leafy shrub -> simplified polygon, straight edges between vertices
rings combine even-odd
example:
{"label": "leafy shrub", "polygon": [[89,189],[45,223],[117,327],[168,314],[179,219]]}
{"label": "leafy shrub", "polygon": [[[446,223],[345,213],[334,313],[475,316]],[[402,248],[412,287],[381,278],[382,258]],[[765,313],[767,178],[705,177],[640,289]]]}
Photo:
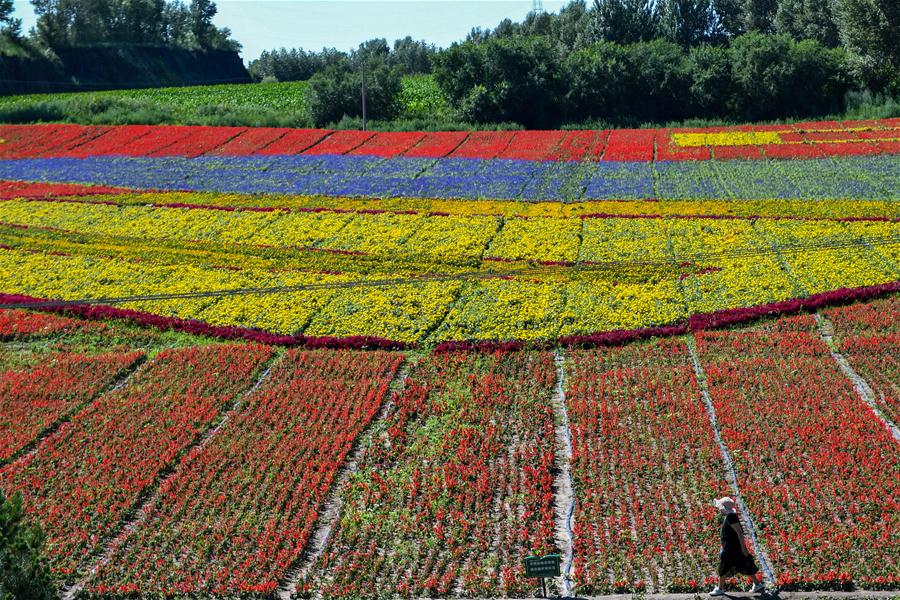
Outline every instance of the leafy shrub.
{"label": "leafy shrub", "polygon": [[545,37],[527,37],[494,38],[482,43],[470,42],[455,44],[437,57],[434,76],[437,82],[460,110],[464,119],[476,122],[516,121],[529,128],[542,128],[558,124],[565,113],[565,83],[558,54]]}
{"label": "leafy shrub", "polygon": [[18,494],[7,500],[0,490],[0,600],[50,600],[56,598],[55,588],[50,576],[50,572],[43,555],[45,542],[45,537],[40,527],[27,521],[22,504],[22,498]]}
{"label": "leafy shrub", "polygon": [[789,36],[749,33],[732,40],[730,54],[735,92],[730,111],[740,117],[754,119],[768,119],[786,116],[800,116],[840,110],[843,99],[850,86],[850,80],[845,67],[847,63],[844,51],[840,49],[828,49],[813,40],[795,42]]}
{"label": "leafy shrub", "polygon": [[[309,79],[306,100],[310,117],[315,125],[320,127],[339,120],[346,116],[354,117],[362,115],[361,93],[362,71],[347,61],[340,64],[333,64]],[[365,69],[367,117],[373,119],[391,119],[398,113],[398,98],[402,81],[398,70],[390,68],[385,62],[377,62]]]}

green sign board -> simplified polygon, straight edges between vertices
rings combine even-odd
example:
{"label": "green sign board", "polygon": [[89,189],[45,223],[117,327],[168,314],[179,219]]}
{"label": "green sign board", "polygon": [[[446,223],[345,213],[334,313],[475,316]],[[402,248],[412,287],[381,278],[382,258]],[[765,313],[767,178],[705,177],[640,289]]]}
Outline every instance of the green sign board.
{"label": "green sign board", "polygon": [[557,554],[552,554],[541,557],[533,556],[524,559],[525,573],[526,577],[533,578],[541,578],[556,577],[561,574],[561,557]]}

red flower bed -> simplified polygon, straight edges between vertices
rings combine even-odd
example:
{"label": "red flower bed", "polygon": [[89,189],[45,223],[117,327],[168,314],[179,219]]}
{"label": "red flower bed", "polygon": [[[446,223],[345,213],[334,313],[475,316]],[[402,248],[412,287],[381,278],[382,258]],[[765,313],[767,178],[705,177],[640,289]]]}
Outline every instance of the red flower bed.
{"label": "red flower bed", "polygon": [[498,157],[510,144],[517,132],[505,131],[476,131],[470,133],[464,142],[454,151],[449,156],[452,158],[468,158],[491,159]]}
{"label": "red flower bed", "polygon": [[84,328],[88,324],[74,319],[49,314],[33,313],[16,310],[0,310],[0,340],[17,339],[23,337],[50,335],[61,332]]}
{"label": "red flower bed", "polygon": [[782,589],[843,589],[864,578],[898,578],[895,557],[900,529],[900,450],[888,430],[862,402],[815,331],[813,317],[806,315],[783,319],[746,331],[704,332],[697,334],[698,352],[705,367],[722,437],[732,454],[742,498],[753,518]]}
{"label": "red flower bed", "polygon": [[704,582],[704,575],[713,575],[718,555],[718,515],[711,501],[731,491],[723,476],[724,463],[703,405],[686,346],[682,341],[670,340],[601,350],[572,352],[567,359],[567,405],[573,445],[572,477],[577,496],[573,579],[578,593],[587,595],[649,590],[657,592],[695,592]]}
{"label": "red flower bed", "polygon": [[342,490],[342,515],[305,591],[321,590],[325,597],[404,597],[534,595],[536,581],[523,578],[522,557],[554,551],[553,465],[554,461],[554,416],[548,400],[554,380],[553,361],[548,353],[497,353],[488,354],[454,353],[427,356],[412,370],[403,393],[395,396],[393,406],[361,462],[359,471]]}
{"label": "red flower bed", "polygon": [[[364,143],[375,135],[374,132],[353,130],[333,131],[317,143],[303,151],[302,154],[307,155],[341,155],[346,154]],[[270,154],[268,147],[266,154]]]}
{"label": "red flower bed", "polygon": [[231,596],[248,593],[271,594],[288,569],[300,557],[318,513],[337,472],[356,439],[379,410],[403,356],[386,353],[355,353],[344,351],[291,351],[272,371],[260,389],[252,394],[237,414],[205,446],[190,453],[160,489],[160,500],[149,512],[147,521],[117,549],[111,561],[100,569],[88,586],[88,594],[96,596],[137,592],[144,594],[208,593]]}
{"label": "red flower bed", "polygon": [[225,143],[207,153],[211,156],[246,156],[255,154],[284,136],[293,130],[282,128],[258,128],[250,127]]}
{"label": "red flower bed", "polygon": [[889,154],[900,154],[900,141],[879,141],[874,144],[883,152]]}
{"label": "red flower bed", "polygon": [[441,158],[449,154],[462,144],[469,134],[466,132],[435,132],[433,133],[427,133],[421,141],[403,155],[407,157],[424,158]]}
{"label": "red flower bed", "polygon": [[0,146],[0,159],[13,159],[31,156],[33,152],[39,151],[56,139],[60,132],[65,130],[61,125],[52,125],[39,124],[35,125],[23,126],[9,130],[9,137],[0,136],[5,141]]}
{"label": "red flower bed", "polygon": [[247,128],[237,127],[222,127],[204,126],[202,127],[192,127],[188,136],[180,138],[172,144],[166,146],[146,155],[151,157],[164,156],[180,156],[191,158],[205,154],[221,146],[238,135]]}
{"label": "red flower bed", "polygon": [[873,390],[878,407],[895,425],[900,425],[900,354],[900,323],[896,320],[900,310],[900,297],[894,296],[872,302],[828,309],[824,312],[834,325],[836,341],[840,349],[852,366],[867,382]]}
{"label": "red flower bed", "polygon": [[425,134],[421,132],[381,132],[376,134],[367,141],[362,144],[348,153],[352,155],[375,156],[388,158],[402,155],[425,137]]}
{"label": "red flower bed", "polygon": [[821,158],[826,156],[825,152],[821,144],[768,144],[761,147],[765,156],[768,158],[782,159],[805,158]]}
{"label": "red flower bed", "polygon": [[[817,158],[825,156],[851,156],[878,153],[900,154],[900,128],[888,119],[877,121],[828,122],[787,125],[693,128],[679,128],[677,132],[696,133],[775,131],[788,143],[752,146],[684,148],[672,143],[669,129],[594,131],[445,132],[387,132],[379,133],[309,129],[251,128],[193,126],[85,126],[69,124],[44,124],[20,126],[3,126],[0,132],[0,159],[43,157],[80,157],[110,155],[139,156],[198,156],[204,154],[223,156],[321,154],[352,154],[361,156],[438,158],[447,156],[484,159],[499,158],[530,160],[597,160],[624,161],[677,160],[708,160],[712,151],[718,159],[741,158]],[[860,127],[873,127],[867,131],[852,131]]]}
{"label": "red flower bed", "polygon": [[125,188],[74,184],[63,184],[32,182],[6,181],[0,180],[0,199],[39,198],[50,198],[58,196],[71,196],[127,193],[133,191]]}
{"label": "red flower bed", "polygon": [[0,372],[0,463],[6,461],[53,424],[98,394],[123,371],[135,363],[143,354],[138,351],[124,354],[115,353],[93,356],[88,356],[64,353],[46,358],[38,364],[25,370]]}
{"label": "red flower bed", "polygon": [[[188,126],[150,126],[145,134],[130,141],[126,141],[114,149],[112,153],[116,155],[140,157],[156,154],[165,149],[191,137],[196,128]],[[168,152],[164,152],[160,155],[168,156]]]}
{"label": "red flower bed", "polygon": [[558,146],[566,136],[567,132],[563,131],[523,131],[517,133],[510,144],[498,157],[502,159],[535,160],[546,160],[553,156]]}
{"label": "red flower bed", "polygon": [[739,159],[762,159],[766,158],[762,150],[762,146],[716,146],[711,147],[712,155],[716,160]]}
{"label": "red flower bed", "polygon": [[91,126],[87,127],[75,126],[71,126],[64,131],[59,132],[55,139],[43,144],[41,148],[32,148],[27,151],[27,157],[51,157],[64,155],[71,150],[91,141],[101,136],[110,131],[111,127],[105,126]]}
{"label": "red flower bed", "polygon": [[331,132],[327,130],[315,129],[300,129],[296,130],[290,130],[283,136],[253,152],[254,155],[294,155],[302,153],[309,149],[328,136]]}
{"label": "red flower bed", "polygon": [[272,351],[262,346],[214,345],[206,347],[164,351],[145,367],[121,390],[103,395],[40,443],[35,453],[27,455],[0,470],[0,488],[9,493],[21,491],[28,511],[39,519],[49,539],[51,565],[56,573],[69,575],[108,538],[112,535],[163,470],[217,418],[224,407],[251,384],[253,374]]}
{"label": "red flower bed", "polygon": [[622,129],[611,131],[603,157],[604,161],[639,161],[643,162],[652,161],[654,157],[654,148],[655,130],[632,130]]}
{"label": "red flower bed", "polygon": [[122,147],[128,145],[133,145],[156,131],[160,126],[138,125],[123,125],[109,128],[107,132],[84,144],[56,154],[56,156],[64,157],[83,158],[91,156],[114,155],[119,154]]}
{"label": "red flower bed", "polygon": [[568,161],[597,160],[602,156],[609,134],[609,130],[589,131],[568,131],[559,145],[546,157],[550,160],[564,160]]}

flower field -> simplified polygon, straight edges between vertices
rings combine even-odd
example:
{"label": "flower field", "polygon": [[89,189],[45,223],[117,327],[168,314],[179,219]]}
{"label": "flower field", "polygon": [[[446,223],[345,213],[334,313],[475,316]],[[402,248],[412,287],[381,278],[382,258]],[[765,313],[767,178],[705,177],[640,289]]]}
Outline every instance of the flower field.
{"label": "flower field", "polygon": [[580,594],[618,593],[646,589],[696,592],[717,557],[717,548],[709,543],[709,533],[716,525],[716,513],[710,509],[709,499],[727,488],[719,454],[685,345],[680,341],[573,352],[569,359],[567,400],[573,440],[573,480],[581,498],[575,527],[574,578]]}
{"label": "flower field", "polygon": [[533,583],[524,579],[519,556],[547,553],[554,549],[553,469],[553,412],[546,401],[555,376],[550,354],[500,352],[487,354],[453,353],[429,356],[411,369],[405,392],[395,395],[390,411],[378,428],[358,471],[340,491],[344,503],[340,521],[304,590],[321,590],[327,597],[354,598],[362,595],[418,597],[457,595],[520,595],[533,590]]}
{"label": "flower field", "polygon": [[23,492],[29,509],[39,514],[50,540],[53,570],[63,575],[70,574],[115,531],[142,495],[146,493],[158,475],[245,388],[252,373],[271,352],[265,347],[210,346],[202,348],[162,353],[141,368],[131,385],[101,396],[39,444],[38,451],[0,469],[0,485],[6,490]]}
{"label": "flower field", "polygon": [[291,351],[280,361],[234,419],[227,423],[210,444],[189,454],[160,489],[160,500],[150,509],[144,525],[121,545],[92,581],[87,592],[93,595],[160,592],[164,594],[204,592],[220,594],[272,592],[308,539],[317,509],[355,438],[377,412],[402,357],[383,353],[332,353]]}
{"label": "flower field", "polygon": [[560,553],[564,572],[550,588],[575,594],[701,592],[711,585],[719,546],[714,497],[734,495],[769,585],[787,590],[900,589],[900,429],[900,328],[900,120],[891,119],[722,128],[592,131],[376,132],[224,127],[0,125],[0,490],[22,493],[26,508],[45,528],[53,577],[79,600],[449,597],[535,596],[540,582],[524,577],[524,556]]}
{"label": "flower field", "polygon": [[739,485],[762,533],[780,585],[786,589],[840,589],[851,579],[866,587],[870,580],[897,587],[897,562],[883,559],[883,551],[900,546],[900,517],[893,502],[900,486],[900,451],[887,426],[868,410],[830,356],[824,343],[816,334],[812,316],[803,315],[755,330],[737,333],[703,332],[697,336],[698,354],[705,368],[723,439],[732,451]]}

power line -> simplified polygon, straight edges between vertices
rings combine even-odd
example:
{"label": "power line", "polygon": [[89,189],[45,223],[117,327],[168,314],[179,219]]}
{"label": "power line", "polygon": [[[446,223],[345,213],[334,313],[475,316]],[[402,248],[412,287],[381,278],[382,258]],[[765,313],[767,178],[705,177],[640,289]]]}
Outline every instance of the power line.
{"label": "power line", "polygon": [[550,273],[555,274],[578,272],[600,272],[615,269],[646,266],[669,267],[681,261],[700,262],[726,258],[746,258],[773,254],[799,252],[811,250],[837,249],[874,244],[882,246],[900,244],[900,235],[887,235],[872,237],[860,237],[853,240],[831,241],[818,241],[766,248],[749,248],[679,257],[665,260],[642,260],[581,263],[569,266],[541,265],[501,271],[474,271],[457,273],[338,282],[331,282],[282,286],[228,289],[196,292],[169,293],[69,300],[55,300],[0,304],[0,309],[28,309],[103,304],[116,304],[202,298],[212,298],[245,295],[265,295],[335,289],[377,287],[444,282],[459,280],[480,280],[538,275]]}

